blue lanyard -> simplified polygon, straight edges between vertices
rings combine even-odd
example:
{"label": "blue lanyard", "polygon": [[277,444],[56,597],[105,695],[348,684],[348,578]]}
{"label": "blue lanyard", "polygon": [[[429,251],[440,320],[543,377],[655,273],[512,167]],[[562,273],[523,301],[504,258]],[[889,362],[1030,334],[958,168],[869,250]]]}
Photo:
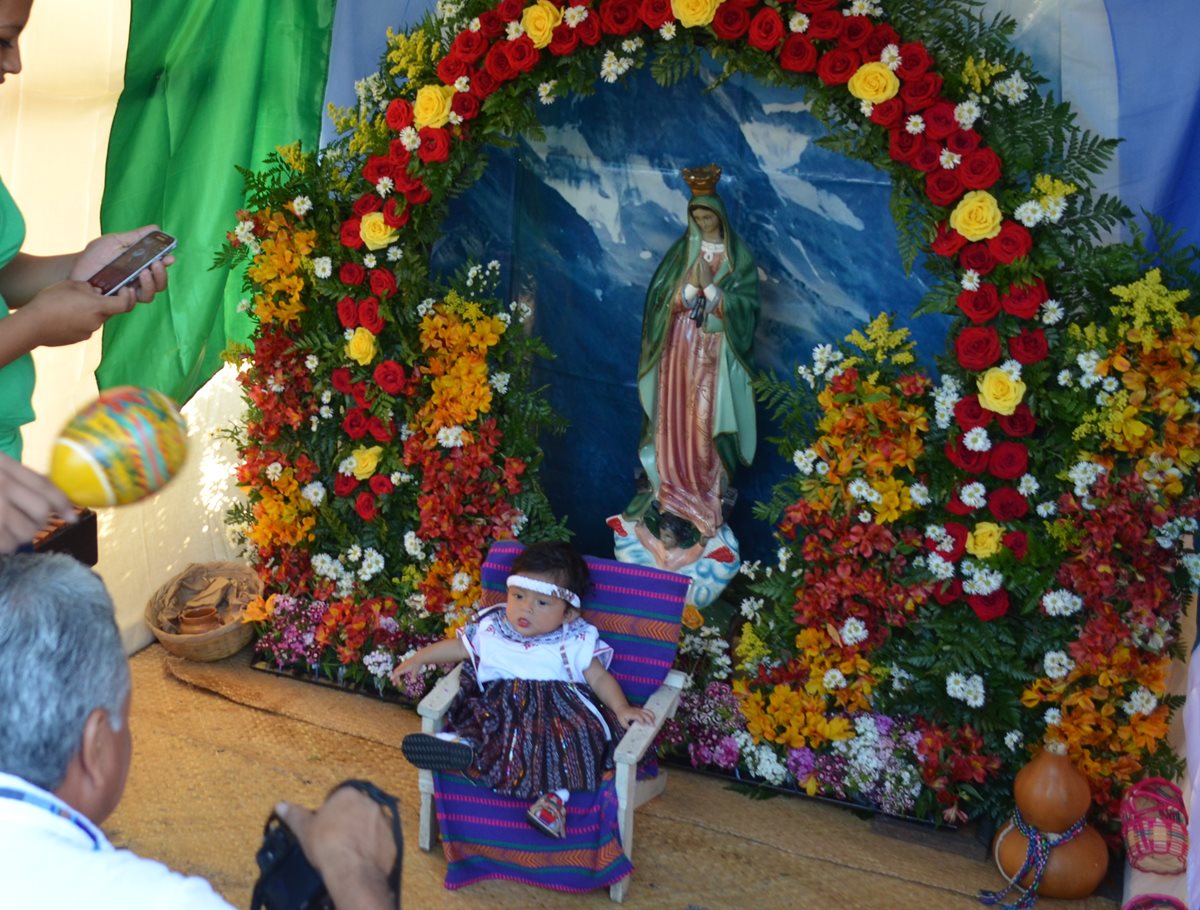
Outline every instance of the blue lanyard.
{"label": "blue lanyard", "polygon": [[47,811],[56,816],[71,822],[88,837],[92,844],[92,849],[97,851],[102,849],[101,840],[92,824],[84,817],[73,809],[58,802],[47,799],[35,793],[12,788],[0,787],[0,797],[30,804]]}

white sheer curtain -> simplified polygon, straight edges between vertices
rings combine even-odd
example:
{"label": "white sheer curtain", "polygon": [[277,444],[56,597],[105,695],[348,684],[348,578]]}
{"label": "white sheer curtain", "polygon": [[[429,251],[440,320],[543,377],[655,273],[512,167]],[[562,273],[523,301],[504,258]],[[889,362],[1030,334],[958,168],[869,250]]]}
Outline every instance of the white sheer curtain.
{"label": "white sheer curtain", "polygon": [[[21,38],[24,71],[0,86],[0,173],[21,208],[27,223],[26,253],[47,254],[77,250],[99,233],[99,216],[111,120],[122,87],[130,13],[130,0],[35,0],[28,27]],[[234,496],[232,450],[212,436],[212,430],[229,422],[242,407],[230,372],[221,373],[185,407],[192,449],[184,473],[161,494],[144,504],[100,512],[100,559],[97,569],[105,579],[117,605],[117,617],[128,651],[151,640],[141,618],[147,600],[156,588],[189,563],[234,558],[221,518]],[[54,437],[71,414],[97,394],[93,372],[100,356],[100,335],[70,348],[42,349],[34,353],[39,378],[34,403],[38,419],[25,430],[25,462],[36,470],[46,470]],[[192,244],[198,255],[217,240],[195,237]]]}

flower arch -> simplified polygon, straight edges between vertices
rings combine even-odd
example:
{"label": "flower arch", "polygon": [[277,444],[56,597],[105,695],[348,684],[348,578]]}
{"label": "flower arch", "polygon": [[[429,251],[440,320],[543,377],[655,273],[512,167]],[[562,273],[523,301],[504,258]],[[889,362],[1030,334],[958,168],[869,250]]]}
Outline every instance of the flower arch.
{"label": "flower arch", "polygon": [[[1096,416],[1089,435],[1061,422],[1054,390],[1071,355],[1100,341],[1068,335],[1068,322],[1086,322],[1113,285],[1126,282],[1131,296],[1169,306],[1141,274],[1148,257],[1140,246],[1100,247],[1097,240],[1130,214],[1091,186],[1116,144],[1080,131],[1069,108],[1037,93],[1040,77],[1008,43],[1014,23],[982,20],[969,0],[569,0],[450,2],[406,34],[391,34],[381,70],[363,83],[360,108],[337,113],[342,139],[318,153],[283,148],[263,172],[246,175],[251,200],[224,252],[225,261],[245,260],[258,330],[239,358],[249,407],[239,438],[249,502],[233,514],[274,597],[256,606],[263,650],[279,665],[308,665],[382,685],[392,658],[460,621],[478,596],[478,562],[493,539],[561,535],[537,482],[537,437],[551,416],[527,381],[531,357],[545,351],[521,326],[528,307],[495,299],[500,264],[466,264],[448,280],[431,274],[428,255],[451,199],[481,175],[484,147],[537,128],[537,106],[646,66],[668,86],[696,71],[703,51],[734,73],[805,91],[829,132],[823,144],[889,171],[901,254],[908,268],[921,256],[935,283],[920,309],[956,315],[939,385],[907,368],[912,354],[884,320],[848,340],[855,351],[800,369],[818,395],[823,435],[811,446],[793,445],[798,473],[764,509],[802,565],[761,579],[742,635],[740,697],[730,702],[717,690],[692,699],[722,705],[734,754],[760,778],[829,793],[817,766],[855,737],[888,738],[894,725],[863,726],[886,682],[914,681],[908,693],[887,702],[911,718],[895,729],[920,780],[903,778],[953,817],[996,809],[1004,800],[1003,781],[1046,727],[1066,738],[1108,810],[1135,765],[1152,768],[1170,705],[1160,679],[1167,649],[1141,647],[1138,630],[1177,628],[1178,609],[1165,606],[1182,561],[1163,563],[1161,589],[1120,617],[1066,567],[1085,564],[1076,529],[1105,495],[1143,522],[1142,542],[1159,528],[1157,486],[1132,480],[1124,498],[1102,476],[1116,461],[1088,441],[1112,439]],[[1145,692],[1124,730],[1090,742],[1061,722],[1074,693],[1117,673],[1122,697]],[[923,437],[887,445],[902,454],[857,489],[845,441],[869,425],[857,448],[881,442],[877,427],[896,417]],[[819,564],[852,565],[877,588],[833,591],[818,610],[804,592],[825,590]],[[1156,448],[1157,469],[1184,473],[1197,458],[1195,438]],[[1131,649],[1119,672],[1078,643],[1090,635]],[[792,383],[762,382],[764,401],[781,412],[801,407]],[[1052,548],[1039,542],[1060,504],[1077,518]],[[792,641],[762,624],[764,602],[802,630]],[[1194,524],[1194,496],[1168,520]],[[1027,710],[1053,701],[1057,724]],[[708,648],[701,628],[692,655]],[[883,416],[880,400],[900,402]]]}

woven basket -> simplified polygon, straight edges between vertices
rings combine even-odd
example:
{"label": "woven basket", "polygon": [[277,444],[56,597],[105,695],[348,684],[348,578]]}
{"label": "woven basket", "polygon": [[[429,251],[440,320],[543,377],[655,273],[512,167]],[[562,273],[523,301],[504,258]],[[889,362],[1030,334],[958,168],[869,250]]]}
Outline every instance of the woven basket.
{"label": "woven basket", "polygon": [[1130,865],[1139,871],[1162,874],[1177,874],[1185,871],[1188,851],[1188,817],[1179,786],[1161,777],[1151,777],[1139,781],[1128,788],[1122,799],[1120,811],[1123,836]]}
{"label": "woven basket", "polygon": [[[196,661],[215,661],[231,656],[247,645],[253,636],[252,624],[240,622],[247,603],[262,593],[262,582],[251,567],[238,562],[215,562],[190,565],[156,591],[147,604],[144,615],[146,624],[157,639],[172,654]],[[201,597],[215,579],[228,579],[228,585],[215,605],[222,624],[217,629],[197,634],[178,634],[178,617],[194,598]]]}

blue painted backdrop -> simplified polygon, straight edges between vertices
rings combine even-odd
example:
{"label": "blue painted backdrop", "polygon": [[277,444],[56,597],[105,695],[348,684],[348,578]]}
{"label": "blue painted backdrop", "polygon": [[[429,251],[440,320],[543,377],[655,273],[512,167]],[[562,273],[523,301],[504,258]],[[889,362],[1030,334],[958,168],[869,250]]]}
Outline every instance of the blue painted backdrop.
{"label": "blue painted backdrop", "polygon": [[[837,340],[882,309],[894,312],[913,329],[927,363],[944,350],[945,322],[930,316],[910,323],[906,318],[924,292],[920,267],[907,277],[901,268],[888,206],[890,187],[883,174],[815,146],[820,128],[797,95],[734,79],[706,95],[703,78],[662,90],[645,73],[584,99],[563,100],[543,109],[546,139],[493,155],[485,178],[456,203],[434,263],[450,270],[467,258],[506,264],[510,295],[536,307],[535,328],[557,354],[536,376],[567,425],[566,433],[546,438],[545,482],[552,502],[587,553],[610,553],[611,535],[603,519],[621,509],[632,495],[640,415],[634,383],[645,289],[661,256],[683,229],[688,191],[679,176],[680,167],[714,161],[725,169],[719,189],[735,227],[757,256],[763,299],[755,353],[760,368],[783,375],[808,358],[813,345]],[[1018,40],[1058,96],[1074,101],[1087,128],[1128,139],[1117,162],[1100,186],[1134,207],[1167,215],[1200,243],[1200,182],[1195,165],[1200,57],[1190,52],[1200,31],[1192,13],[1194,0],[1159,0],[1152,20],[1134,0],[1076,0],[1067,15],[1058,0],[993,0],[987,6],[1011,12],[1021,24]],[[425,4],[419,0],[398,4],[340,0],[337,11],[328,97],[337,104],[353,103],[353,81],[372,69],[382,51],[384,31],[416,20]],[[742,496],[730,521],[750,559],[771,551],[770,529],[751,518],[751,507],[789,467],[767,441],[775,429],[760,415],[760,456],[735,482]],[[1173,29],[1154,28],[1166,17]]]}

